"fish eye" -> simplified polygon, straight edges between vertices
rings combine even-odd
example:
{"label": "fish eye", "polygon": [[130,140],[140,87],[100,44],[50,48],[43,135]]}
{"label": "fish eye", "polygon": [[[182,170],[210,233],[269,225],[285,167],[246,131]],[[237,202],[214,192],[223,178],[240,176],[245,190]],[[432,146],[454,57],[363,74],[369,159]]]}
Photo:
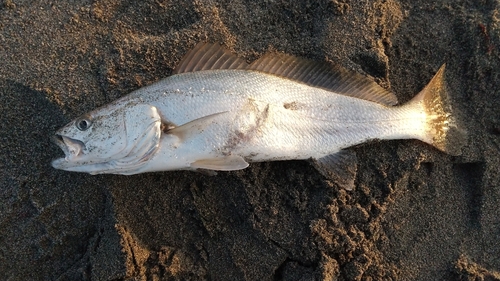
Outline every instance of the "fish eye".
{"label": "fish eye", "polygon": [[88,129],[92,124],[92,122],[89,116],[84,116],[75,121],[75,124],[77,128],[81,131],[84,131]]}

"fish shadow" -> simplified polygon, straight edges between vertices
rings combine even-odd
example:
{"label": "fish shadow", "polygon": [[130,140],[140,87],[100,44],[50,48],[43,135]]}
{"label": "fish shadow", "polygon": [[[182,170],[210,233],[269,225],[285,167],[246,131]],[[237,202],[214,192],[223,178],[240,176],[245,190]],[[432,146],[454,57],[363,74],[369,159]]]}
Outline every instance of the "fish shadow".
{"label": "fish shadow", "polygon": [[[5,264],[0,264],[0,270],[8,276],[18,268],[23,267],[33,268],[41,279],[53,279],[49,276],[64,276],[72,280],[80,280],[83,273],[79,268],[85,268],[86,256],[90,255],[89,246],[98,234],[99,223],[110,215],[105,206],[109,205],[102,182],[97,178],[82,174],[69,173],[51,168],[51,160],[62,154],[58,147],[50,142],[50,138],[58,127],[67,122],[62,109],[47,98],[48,92],[35,90],[16,81],[0,79],[0,152],[0,211],[3,215],[0,219],[0,238],[12,251],[3,251]],[[31,258],[18,260],[19,256]],[[115,243],[119,248],[119,239]]]}

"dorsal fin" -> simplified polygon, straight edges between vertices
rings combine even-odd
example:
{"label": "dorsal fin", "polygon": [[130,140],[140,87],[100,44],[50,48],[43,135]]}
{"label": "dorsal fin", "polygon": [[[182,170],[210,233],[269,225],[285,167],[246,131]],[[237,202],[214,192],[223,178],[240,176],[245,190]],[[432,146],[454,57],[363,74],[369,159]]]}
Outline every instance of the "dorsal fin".
{"label": "dorsal fin", "polygon": [[217,44],[207,43],[198,43],[194,48],[189,51],[181,60],[173,72],[173,74],[177,74],[191,72],[206,70],[225,69],[245,69],[248,67],[248,63]]}
{"label": "dorsal fin", "polygon": [[279,53],[273,53],[267,54],[250,64],[233,54],[229,51],[224,49],[218,44],[206,43],[198,43],[195,47],[186,54],[174,71],[174,74],[206,70],[225,69],[233,69],[250,70],[262,72],[286,78],[312,86],[317,87],[340,94],[392,106],[398,103],[395,95],[389,92],[367,77],[341,67],[332,65],[326,62],[320,62]]}
{"label": "dorsal fin", "polygon": [[259,71],[283,77],[340,94],[388,105],[394,105],[398,103],[397,98],[394,94],[389,92],[367,77],[339,66],[333,65],[327,62],[315,61],[303,58],[296,57],[280,53],[270,53],[251,63],[247,69]]}

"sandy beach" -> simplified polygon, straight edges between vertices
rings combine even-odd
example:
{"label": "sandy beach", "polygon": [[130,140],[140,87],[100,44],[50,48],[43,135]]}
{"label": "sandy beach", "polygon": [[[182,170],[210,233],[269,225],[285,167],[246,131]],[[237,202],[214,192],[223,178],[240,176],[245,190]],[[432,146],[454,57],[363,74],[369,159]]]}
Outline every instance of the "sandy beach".
{"label": "sandy beach", "polygon": [[[337,0],[312,1],[243,0],[47,1],[4,0],[0,4],[0,243],[0,280],[354,280],[500,280],[500,2],[492,0],[472,1],[379,0],[367,1]],[[247,169],[210,176],[186,171],[153,173],[130,176],[81,174],[52,169],[50,162],[64,153],[50,140],[56,130],[80,115],[170,75],[182,56],[198,42],[217,42],[249,62],[273,51],[337,64],[370,77],[397,96],[401,104],[411,99],[424,87],[443,63],[447,63],[446,78],[455,116],[469,136],[461,156],[449,156],[418,140],[375,141],[351,148],[359,159],[354,191],[347,191],[326,179],[306,161],[252,163]]]}

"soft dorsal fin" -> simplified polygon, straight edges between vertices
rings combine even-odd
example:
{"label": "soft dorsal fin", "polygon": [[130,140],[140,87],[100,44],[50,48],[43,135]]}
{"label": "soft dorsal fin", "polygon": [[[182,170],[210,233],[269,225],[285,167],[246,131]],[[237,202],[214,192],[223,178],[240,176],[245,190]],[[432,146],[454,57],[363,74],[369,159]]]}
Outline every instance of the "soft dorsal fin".
{"label": "soft dorsal fin", "polygon": [[280,53],[270,53],[251,63],[247,69],[259,71],[283,77],[340,94],[379,103],[386,105],[394,105],[398,103],[397,98],[394,94],[389,92],[367,77],[339,66],[333,65],[327,62],[315,61],[303,58],[296,57]]}
{"label": "soft dorsal fin", "polygon": [[194,48],[189,51],[181,60],[173,72],[173,74],[177,74],[191,72],[206,70],[227,69],[245,69],[248,67],[248,63],[217,44],[207,43],[198,43]]}
{"label": "soft dorsal fin", "polygon": [[186,54],[174,71],[174,74],[176,74],[206,70],[227,69],[253,70],[279,76],[315,87],[317,87],[340,94],[379,103],[386,105],[393,105],[397,104],[397,99],[395,95],[384,89],[369,78],[352,71],[324,62],[315,61],[303,58],[299,58],[281,53],[270,53],[263,56],[259,59],[250,64],[223,48],[218,44],[206,43],[198,43],[195,47]]}

